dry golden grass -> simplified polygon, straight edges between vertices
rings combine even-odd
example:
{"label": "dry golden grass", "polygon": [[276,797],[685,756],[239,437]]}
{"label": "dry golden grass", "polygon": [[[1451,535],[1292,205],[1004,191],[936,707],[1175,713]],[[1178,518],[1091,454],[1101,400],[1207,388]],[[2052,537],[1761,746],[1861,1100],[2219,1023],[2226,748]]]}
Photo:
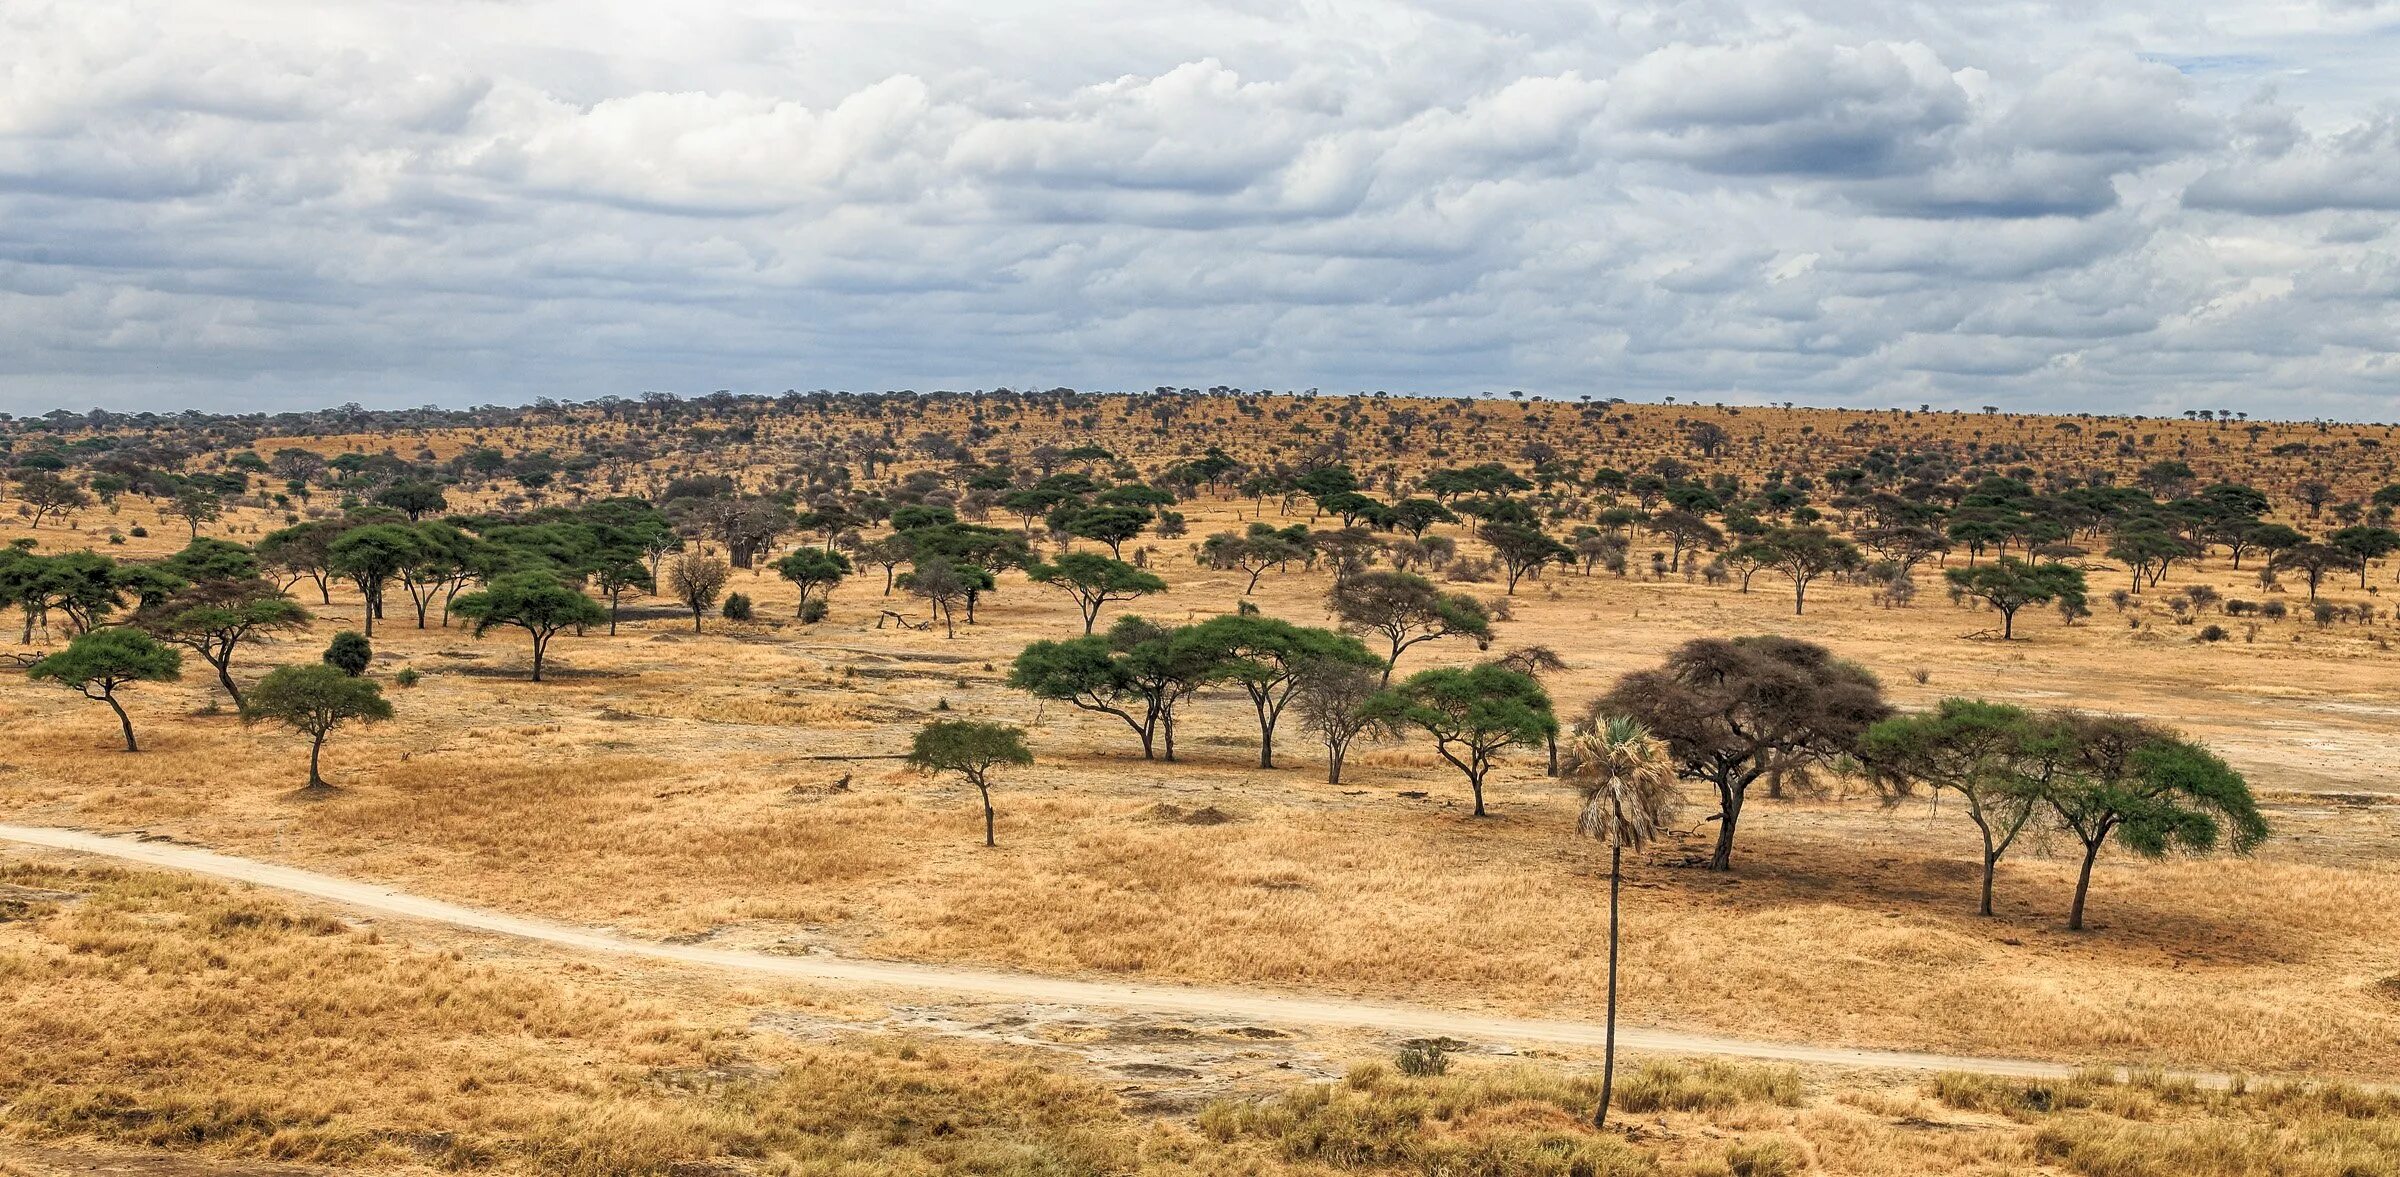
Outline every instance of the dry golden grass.
{"label": "dry golden grass", "polygon": [[565,1174],[1059,1175],[1412,1173],[1435,1177],[1546,1175],[1999,1174],[2049,1167],[2090,1177],[2381,1174],[2400,1158],[2400,1106],[2390,1097],[2337,1086],[2267,1086],[2227,1095],[2151,1078],[2025,1084],[1954,1075],[1895,1087],[1856,1076],[1807,1078],[1787,1068],[1651,1062],[1620,1076],[1617,1132],[1597,1135],[1584,1126],[1598,1085],[1588,1069],[1459,1063],[1446,1074],[1408,1078],[1377,1062],[1356,1065],[1340,1083],[1280,1085],[1218,1100],[1190,1121],[1133,1115],[1096,1083],[1014,1051],[870,1033],[813,1041],[776,1030],[767,1012],[809,1006],[804,996],[518,954],[471,939],[425,948],[244,891],[153,874],[10,859],[0,872],[0,1172],[46,1176],[84,1147],[167,1149],[193,1163],[183,1173],[235,1172],[245,1157],[362,1172],[447,1171]]}

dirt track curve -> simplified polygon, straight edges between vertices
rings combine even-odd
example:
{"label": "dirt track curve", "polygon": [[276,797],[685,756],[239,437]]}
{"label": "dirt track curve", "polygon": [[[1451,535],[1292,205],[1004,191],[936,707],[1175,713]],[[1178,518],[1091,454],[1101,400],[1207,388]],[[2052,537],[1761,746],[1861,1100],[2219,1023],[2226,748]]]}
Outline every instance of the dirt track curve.
{"label": "dirt track curve", "polygon": [[[275,889],[373,912],[586,951],[821,983],[902,989],[968,999],[1051,1003],[1486,1041],[1526,1045],[1600,1046],[1604,1028],[1596,1023],[1502,1016],[1425,1007],[1197,986],[1090,980],[991,970],[814,955],[790,956],[643,940],[445,902],[375,885],[167,842],[65,829],[0,824],[0,840],[104,857]],[[2074,1068],[2057,1063],[1784,1043],[1620,1026],[1616,1039],[1623,1050],[1681,1055],[1711,1055],[1861,1068],[1918,1071],[1956,1070],[2025,1078],[2067,1077]],[[2223,1075],[2195,1073],[2190,1076],[2212,1086],[2227,1082]]]}

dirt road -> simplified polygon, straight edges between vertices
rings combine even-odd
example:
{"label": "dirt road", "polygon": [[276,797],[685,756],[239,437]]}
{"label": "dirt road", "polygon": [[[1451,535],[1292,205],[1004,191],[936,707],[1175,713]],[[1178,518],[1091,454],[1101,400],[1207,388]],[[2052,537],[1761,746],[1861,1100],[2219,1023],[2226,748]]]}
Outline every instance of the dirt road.
{"label": "dirt road", "polygon": [[[934,993],[963,999],[1049,1003],[1296,1025],[1363,1029],[1407,1036],[1443,1036],[1474,1042],[1593,1047],[1603,1042],[1603,1027],[1595,1023],[1517,1017],[1323,997],[1155,983],[1105,981],[818,955],[790,956],[643,940],[425,898],[370,884],[171,843],[61,829],[0,824],[0,840],[82,853],[271,888],[367,911],[587,951],[828,984]],[[1713,1055],[1863,1068],[1919,1071],[1960,1070],[2027,1078],[2066,1077],[2073,1068],[2053,1063],[1781,1043],[1620,1026],[1617,1043],[1626,1050],[1681,1055]],[[2221,1086],[2225,1076],[2197,1074],[2201,1082]]]}

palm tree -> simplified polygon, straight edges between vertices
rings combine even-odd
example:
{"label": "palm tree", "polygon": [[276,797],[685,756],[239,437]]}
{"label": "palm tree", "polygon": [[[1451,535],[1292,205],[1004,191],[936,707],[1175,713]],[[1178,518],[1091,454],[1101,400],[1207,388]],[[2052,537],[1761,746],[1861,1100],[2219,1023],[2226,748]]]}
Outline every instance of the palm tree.
{"label": "palm tree", "polygon": [[1576,831],[1607,844],[1611,849],[1606,1020],[1603,1081],[1593,1126],[1604,1128],[1613,1088],[1614,1046],[1617,1015],[1621,865],[1625,849],[1640,850],[1658,838],[1669,825],[1680,802],[1673,765],[1664,744],[1639,723],[1625,716],[1595,716],[1578,725],[1562,776],[1576,785],[1583,798]]}

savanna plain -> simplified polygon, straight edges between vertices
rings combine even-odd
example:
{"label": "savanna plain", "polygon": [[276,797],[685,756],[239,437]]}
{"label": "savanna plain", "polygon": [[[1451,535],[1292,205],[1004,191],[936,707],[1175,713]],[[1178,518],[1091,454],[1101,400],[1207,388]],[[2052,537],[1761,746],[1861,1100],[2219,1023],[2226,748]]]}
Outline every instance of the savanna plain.
{"label": "savanna plain", "polygon": [[[33,418],[1,425],[0,539],[20,565],[88,551],[109,561],[99,609],[14,597],[0,682],[0,820],[182,844],[644,940],[1598,1021],[1608,986],[1611,849],[1578,831],[1577,722],[1638,706],[1639,675],[1724,638],[1798,641],[1871,678],[1883,721],[1978,699],[2037,717],[2126,717],[2206,752],[2241,785],[2264,838],[2101,839],[2080,929],[2068,927],[2086,845],[2052,809],[2029,800],[1981,915],[1982,844],[1966,795],[1838,733],[1759,755],[1724,871],[1720,785],[1673,748],[1675,808],[1657,836],[1622,855],[1622,1019],[1720,1038],[2064,1063],[2060,1079],[1630,1053],[1619,1060],[1608,1127],[1593,1129],[1598,1052],[1535,1042],[1399,1040],[1355,1028],[843,988],[587,954],[61,851],[0,845],[0,1175],[78,1172],[1873,1174],[2400,1174],[2400,788],[2388,768],[2400,691],[2390,518],[2400,485],[2386,427],[2260,421],[1308,396],[1166,390],[615,401],[445,413]],[[1134,661],[1257,619],[1391,653],[1344,585],[1413,586],[1437,602],[1399,654],[1337,772],[1301,674],[1262,768],[1257,654],[1185,669],[1148,741],[1136,671],[1095,669],[1080,693],[1035,652]],[[231,573],[264,578],[300,615],[244,637],[229,662],[248,712],[190,646],[176,675],[117,688],[138,753],[110,708],[40,668],[95,633],[161,631],[174,603]],[[260,708],[270,670],[316,667],[336,632],[361,632],[389,718],[336,725],[311,780],[310,737]],[[1478,791],[1435,735],[1440,669],[1522,678],[1567,751],[1561,776],[1539,731],[1502,732]],[[929,724],[1013,726],[1031,760],[990,769],[991,822],[970,779],[907,759]],[[358,529],[397,529],[418,545],[381,579],[333,554]],[[531,577],[577,594],[536,661],[520,595]],[[1087,629],[1069,557],[1118,586]]]}

